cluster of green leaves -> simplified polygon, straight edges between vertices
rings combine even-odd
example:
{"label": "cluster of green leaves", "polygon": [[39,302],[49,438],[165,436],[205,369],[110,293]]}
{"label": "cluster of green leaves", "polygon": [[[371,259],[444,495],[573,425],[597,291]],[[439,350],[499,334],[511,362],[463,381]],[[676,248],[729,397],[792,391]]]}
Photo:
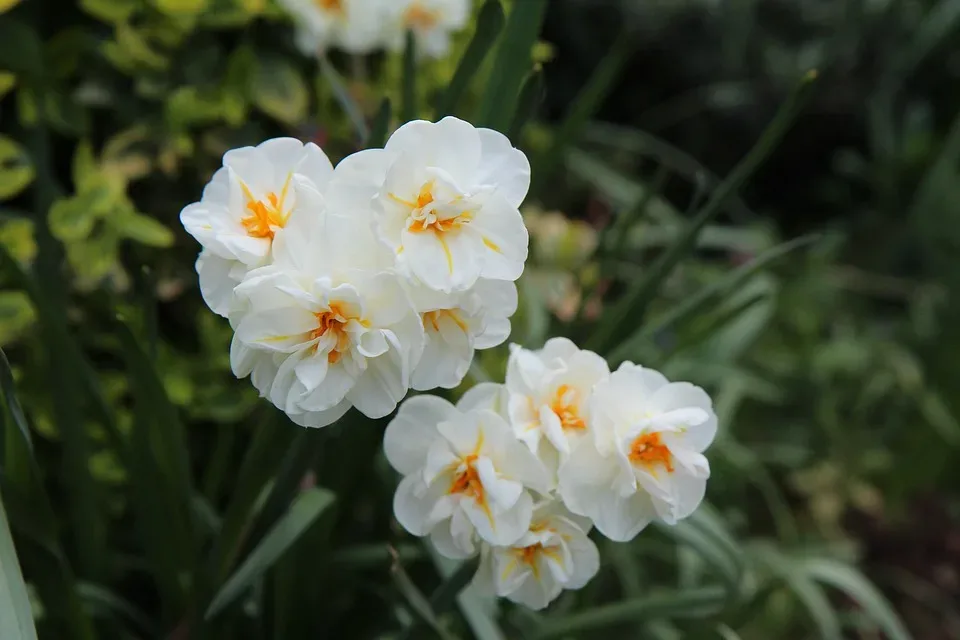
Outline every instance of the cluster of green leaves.
{"label": "cluster of green leaves", "polygon": [[[140,638],[389,637],[566,638],[602,631],[611,637],[696,638],[843,637],[848,630],[879,631],[896,640],[910,637],[886,599],[863,574],[839,520],[847,504],[869,510],[878,492],[896,491],[899,477],[886,474],[875,428],[922,464],[943,439],[955,446],[958,432],[944,394],[923,383],[925,354],[937,334],[936,286],[910,293],[916,312],[894,328],[912,339],[890,343],[890,331],[844,300],[858,273],[843,268],[835,237],[805,237],[779,244],[769,225],[727,222],[755,218],[737,196],[781,141],[809,96],[816,73],[794,74],[794,91],[738,166],[722,179],[659,137],[591,122],[638,43],[629,20],[556,126],[533,123],[543,95],[542,49],[537,42],[549,5],[548,0],[483,1],[451,60],[422,65],[410,46],[403,56],[308,60],[293,51],[289,26],[275,5],[257,0],[84,0],[61,16],[44,15],[39,3],[24,3],[0,17],[0,107],[0,122],[12,132],[0,138],[0,311],[0,337],[15,366],[0,360],[3,405],[0,447],[0,638]],[[610,213],[598,228],[528,209],[533,248],[511,339],[531,347],[562,333],[618,362],[631,359],[710,388],[724,428],[713,450],[709,503],[683,524],[647,531],[631,544],[602,543],[602,572],[541,615],[494,601],[465,586],[476,565],[451,563],[402,532],[390,518],[395,478],[379,452],[383,425],[351,416],[319,432],[297,429],[228,371],[229,326],[201,307],[191,266],[196,246],[172,231],[180,206],[195,199],[225,149],[282,134],[321,138],[331,156],[381,143],[398,121],[450,113],[505,132],[533,158],[532,200],[569,210],[586,196]],[[952,182],[953,137],[922,182],[929,203]],[[466,384],[502,377],[506,348],[481,353]],[[678,207],[677,181],[692,195],[686,211]],[[906,420],[924,424],[920,437],[901,433]],[[941,466],[956,459],[954,451],[940,447]]]}

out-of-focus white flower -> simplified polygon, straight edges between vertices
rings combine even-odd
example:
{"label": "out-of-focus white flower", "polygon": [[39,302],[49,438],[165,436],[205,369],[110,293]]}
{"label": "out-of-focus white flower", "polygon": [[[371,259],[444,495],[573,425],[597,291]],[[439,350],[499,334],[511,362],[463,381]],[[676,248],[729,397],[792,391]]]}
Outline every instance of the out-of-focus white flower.
{"label": "out-of-focus white flower", "polygon": [[386,41],[387,46],[394,50],[403,49],[406,31],[412,31],[415,37],[417,52],[428,57],[440,58],[447,54],[450,48],[451,35],[465,26],[469,20],[471,7],[470,0],[395,0],[389,5],[387,22]]}
{"label": "out-of-focus white flower", "polygon": [[522,441],[552,469],[556,470],[558,462],[570,455],[573,448],[589,435],[592,429],[590,401],[593,387],[610,375],[606,361],[595,353],[580,349],[567,338],[554,338],[547,341],[541,351],[531,351],[512,344],[506,377],[506,387],[509,394],[508,409],[511,423],[518,439]]}
{"label": "out-of-focus white flower", "polygon": [[338,47],[350,53],[361,54],[370,52],[382,46],[388,6],[392,0],[280,0],[281,5],[293,16],[297,28],[296,37],[297,45],[304,53],[314,55],[330,47]]}
{"label": "out-of-focus white flower", "polygon": [[379,238],[395,253],[398,269],[431,289],[447,293],[471,288],[479,278],[513,281],[521,275],[527,255],[528,234],[518,209],[529,188],[530,168],[526,156],[512,146],[508,138],[495,131],[475,127],[457,118],[447,117],[437,123],[414,121],[401,126],[389,139],[384,149],[367,150],[352,155],[337,166],[337,180],[353,187],[355,209],[372,209]]}
{"label": "out-of-focus white flower", "polygon": [[388,256],[367,225],[353,224],[350,218],[327,212],[322,194],[306,182],[296,185],[297,206],[282,237],[278,236],[273,248],[274,264],[249,272],[237,289],[230,317],[235,333],[231,353],[232,368],[239,377],[250,375],[257,389],[299,424],[318,428],[331,423],[353,406],[369,417],[382,417],[390,413],[406,393],[413,368],[422,353],[424,336],[421,321],[396,276],[384,266]]}
{"label": "out-of-focus white flower", "polygon": [[275,138],[254,147],[246,147],[228,151],[223,158],[223,167],[217,171],[203,192],[201,200],[184,208],[180,217],[185,229],[204,247],[196,265],[204,300],[215,313],[226,316],[233,290],[248,270],[269,263],[274,238],[288,225],[292,212],[297,204],[296,183],[306,181],[317,190],[324,190],[334,170],[330,161],[318,146],[291,138]]}
{"label": "out-of-focus white flower", "polygon": [[407,399],[387,428],[384,438],[384,451],[391,465],[404,476],[395,494],[394,509],[397,519],[406,530],[418,536],[429,535],[439,552],[448,557],[462,558],[475,554],[477,537],[494,545],[514,545],[528,530],[533,513],[534,498],[531,491],[544,494],[549,490],[547,470],[514,436],[505,421],[494,412],[479,408],[463,411],[443,399],[425,395]]}
{"label": "out-of-focus white flower", "polygon": [[660,373],[628,362],[594,388],[590,406],[594,438],[573,450],[567,461],[559,468],[559,492],[567,507],[575,513],[588,517],[603,534],[616,541],[629,541],[656,517],[672,525],[691,514],[702,501],[710,471],[708,461],[702,454],[716,436],[717,422],[710,398],[701,388],[685,382],[670,382]]}
{"label": "out-of-focus white flower", "polygon": [[475,349],[491,348],[504,342],[510,334],[510,318],[516,310],[518,302],[516,286],[513,282],[479,279],[472,288],[462,292],[446,294],[418,286],[412,286],[412,300],[422,318],[426,339],[426,346],[419,364],[413,373],[412,388],[419,390],[430,390],[438,387],[453,388],[461,383],[473,360]]}
{"label": "out-of-focus white flower", "polygon": [[597,548],[587,535],[591,527],[589,520],[576,516],[563,507],[559,501],[546,501],[536,508],[528,531],[513,546],[483,546],[481,567],[475,579],[482,588],[535,610],[543,609],[565,589],[580,589],[599,571],[599,554]]}

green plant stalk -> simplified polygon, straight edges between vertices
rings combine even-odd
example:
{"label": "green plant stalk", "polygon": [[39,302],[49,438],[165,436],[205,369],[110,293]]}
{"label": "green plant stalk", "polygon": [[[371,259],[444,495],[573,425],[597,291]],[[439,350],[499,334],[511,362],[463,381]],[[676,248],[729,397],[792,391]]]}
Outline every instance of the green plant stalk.
{"label": "green plant stalk", "polygon": [[598,629],[626,622],[636,622],[658,618],[693,618],[705,616],[722,608],[726,597],[724,589],[717,587],[702,587],[672,594],[659,595],[627,600],[614,604],[597,607],[580,613],[556,618],[542,627],[531,637],[535,640],[568,637],[574,633]]}
{"label": "green plant stalk", "polygon": [[376,115],[371,126],[370,132],[365,144],[366,148],[379,148],[383,147],[387,138],[392,112],[392,105],[389,97],[384,97],[381,102]]}
{"label": "green plant stalk", "polygon": [[535,158],[531,193],[540,194],[542,189],[562,162],[566,149],[576,141],[590,117],[595,113],[614,86],[623,67],[641,39],[629,27],[623,29],[607,54],[601,61],[582,90],[578,93],[560,127],[554,136],[551,145]]}
{"label": "green plant stalk", "polygon": [[487,127],[503,132],[507,130],[514,115],[520,87],[530,68],[531,53],[540,31],[547,7],[547,0],[524,0],[520,2],[514,2],[499,44],[493,70],[476,118],[478,126]]}
{"label": "green plant stalk", "polygon": [[415,120],[418,114],[417,95],[417,65],[416,40],[412,31],[408,30],[406,34],[406,42],[403,57],[403,77],[402,94],[401,117],[404,122],[409,122]]}
{"label": "green plant stalk", "polygon": [[810,71],[803,78],[772,120],[757,143],[716,190],[706,204],[689,223],[680,238],[660,256],[647,273],[617,304],[608,310],[607,316],[587,343],[586,347],[604,354],[608,352],[624,329],[641,323],[647,306],[676,265],[691,252],[702,228],[720,212],[770,155],[782,139],[799,113],[817,75],[815,71]]}
{"label": "green plant stalk", "polygon": [[517,104],[516,112],[508,131],[508,137],[515,146],[519,144],[525,126],[535,115],[543,98],[544,86],[543,72],[539,68],[533,70],[526,78],[521,88]]}
{"label": "green plant stalk", "polygon": [[499,0],[487,0],[480,10],[474,34],[437,106],[436,115],[438,120],[447,115],[452,115],[471,81],[475,77],[504,26],[505,18],[503,9]]}

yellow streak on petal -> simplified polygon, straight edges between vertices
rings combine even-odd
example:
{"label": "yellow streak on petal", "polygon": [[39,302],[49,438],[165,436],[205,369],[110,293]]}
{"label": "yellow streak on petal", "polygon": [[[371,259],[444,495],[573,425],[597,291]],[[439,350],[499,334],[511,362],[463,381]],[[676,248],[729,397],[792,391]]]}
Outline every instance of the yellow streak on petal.
{"label": "yellow streak on petal", "polygon": [[388,192],[387,196],[391,199],[398,203],[407,207],[413,209],[417,208],[417,203],[403,199],[397,196],[393,192]]}
{"label": "yellow streak on petal", "polygon": [[498,245],[485,236],[484,235],[483,240],[484,245],[497,253],[502,253],[502,251]]}
{"label": "yellow streak on petal", "polygon": [[516,558],[512,558],[508,563],[502,572],[500,577],[501,581],[505,580],[517,569],[518,563]]}
{"label": "yellow streak on petal", "polygon": [[440,233],[435,233],[435,236],[441,244],[445,254],[449,273],[452,275],[454,270],[453,259],[451,252],[447,243]]}

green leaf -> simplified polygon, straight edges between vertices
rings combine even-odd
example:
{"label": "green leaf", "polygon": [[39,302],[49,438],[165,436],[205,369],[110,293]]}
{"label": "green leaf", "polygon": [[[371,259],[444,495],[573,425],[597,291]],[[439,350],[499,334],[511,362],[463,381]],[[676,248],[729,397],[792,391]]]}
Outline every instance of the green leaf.
{"label": "green leaf", "polygon": [[661,618],[703,618],[713,614],[722,608],[725,597],[724,589],[716,587],[705,587],[658,595],[653,595],[624,601],[614,604],[596,607],[571,615],[554,617],[533,635],[534,640],[569,637],[575,633],[603,628],[628,622],[638,622]]}
{"label": "green leaf", "polygon": [[107,588],[91,583],[78,583],[77,589],[79,596],[87,605],[97,613],[110,615],[122,620],[131,622],[148,637],[155,638],[160,638],[163,634],[150,619],[148,615],[123,598]]}
{"label": "green leaf", "polygon": [[321,73],[320,77],[328,83],[333,91],[336,99],[347,115],[353,126],[358,140],[365,140],[368,136],[368,130],[363,113],[347,89],[340,75],[325,55],[320,55],[319,60]]}
{"label": "green leaf", "polygon": [[419,636],[423,632],[422,623],[429,627],[435,634],[443,640],[454,640],[450,633],[443,627],[430,603],[403,568],[398,559],[395,558],[390,571],[391,577],[396,587],[412,611],[417,615],[417,619],[400,634],[399,640],[405,640]]}
{"label": "green leaf", "polygon": [[0,68],[31,78],[36,78],[43,75],[43,50],[41,41],[36,31],[31,27],[19,21],[5,17],[0,23]]}
{"label": "green leaf", "polygon": [[0,134],[0,200],[8,199],[17,195],[33,181],[35,174],[34,169],[24,149],[13,140]]}
{"label": "green leaf", "polygon": [[626,27],[613,44],[610,50],[595,69],[587,83],[576,96],[549,147],[543,151],[533,163],[535,180],[532,191],[537,194],[541,186],[547,183],[553,172],[560,164],[567,149],[576,141],[587,122],[599,108],[608,94],[613,89],[623,67],[637,47],[643,40],[632,28]]}
{"label": "green leaf", "polygon": [[127,21],[134,12],[140,5],[140,0],[80,0],[80,6],[85,12],[98,19],[105,22],[114,24]]}
{"label": "green leaf", "polygon": [[296,498],[285,515],[277,521],[268,533],[224,585],[206,610],[205,619],[212,619],[235,600],[280,559],[284,554],[334,502],[335,498],[333,493],[325,489],[315,487],[302,492]]}
{"label": "green leaf", "polygon": [[712,194],[708,202],[687,225],[682,236],[672,246],[668,248],[617,304],[607,310],[606,316],[585,347],[605,354],[616,343],[624,329],[641,321],[647,306],[659,289],[661,284],[680,261],[690,253],[702,228],[720,212],[774,150],[788,130],[798,114],[810,87],[816,76],[816,72],[810,72],[803,79],[792,94],[780,109],[757,143],[735,168],[728,177]]}
{"label": "green leaf", "polygon": [[172,231],[164,225],[151,217],[131,211],[111,218],[111,222],[118,232],[124,236],[145,245],[162,248],[166,248],[172,246],[174,242],[174,236]]}
{"label": "green leaf", "polygon": [[857,603],[891,640],[911,640],[912,637],[903,624],[893,607],[873,584],[855,568],[827,558],[805,558],[798,561],[803,571],[812,578],[842,591]]}
{"label": "green leaf", "polygon": [[2,501],[0,499],[0,638],[7,640],[36,640],[37,636],[31,607],[17,557]]}
{"label": "green leaf", "polygon": [[534,117],[542,101],[544,92],[544,84],[543,73],[541,69],[534,69],[525,80],[519,95],[516,112],[508,131],[508,136],[515,145],[519,143],[524,127]]}
{"label": "green leaf", "polygon": [[739,595],[745,567],[742,553],[725,530],[722,520],[711,512],[708,514],[709,507],[703,505],[690,517],[672,526],[657,523],[657,528],[679,542],[689,546],[695,553],[712,567],[714,571],[723,581],[729,599],[733,600]]}
{"label": "green leaf", "polygon": [[248,91],[254,105],[268,115],[288,125],[299,125],[306,116],[309,98],[309,91],[301,75],[292,65],[281,58],[269,56],[261,57],[257,56]]}
{"label": "green leaf", "polygon": [[18,339],[33,326],[36,320],[36,313],[27,293],[20,291],[1,291],[0,296],[0,346],[8,344]]}
{"label": "green leaf", "polygon": [[4,351],[0,348],[0,391],[2,391],[4,403],[15,425],[19,431],[30,455],[33,456],[33,446],[30,428],[25,415],[17,397],[15,385],[9,362]]}
{"label": "green leaf", "polygon": [[497,56],[482,100],[477,118],[478,126],[488,127],[500,131],[506,131],[515,113],[515,107],[522,82],[531,69],[532,51],[540,31],[548,2],[544,0],[525,0],[521,2],[514,2],[498,47]]}
{"label": "green leaf", "polygon": [[16,75],[12,73],[4,71],[0,71],[0,100],[11,90],[16,86],[17,80]]}
{"label": "green leaf", "polygon": [[114,201],[113,195],[110,189],[104,186],[98,186],[71,197],[57,200],[50,209],[48,216],[48,226],[53,236],[62,242],[69,243],[85,240],[93,230],[97,220],[109,213]]}
{"label": "green leaf", "polygon": [[161,12],[171,16],[193,16],[202,13],[208,6],[210,0],[153,0],[154,3]]}
{"label": "green leaf", "polygon": [[618,362],[627,359],[656,333],[668,327],[678,325],[691,318],[695,318],[729,294],[737,290],[754,275],[782,257],[817,240],[819,236],[809,235],[794,239],[773,248],[747,263],[738,267],[723,277],[706,286],[671,309],[643,325],[611,351],[610,358],[611,362]]}
{"label": "green leaf", "polygon": [[376,115],[373,121],[366,143],[366,148],[381,148],[385,143],[390,125],[392,113],[392,106],[389,97],[384,97],[380,104]]}
{"label": "green leaf", "polygon": [[499,0],[487,0],[481,8],[473,37],[468,45],[446,90],[440,98],[436,113],[438,120],[447,115],[452,115],[471,81],[475,77],[504,26],[505,18],[502,6]]}
{"label": "green leaf", "polygon": [[783,581],[804,607],[817,628],[819,638],[826,640],[842,640],[843,636],[838,618],[823,590],[802,569],[800,564],[782,553],[771,544],[755,544],[752,555],[774,575]]}
{"label": "green leaf", "polygon": [[0,0],[0,15],[8,11],[21,2],[21,0]]}
{"label": "green leaf", "polygon": [[403,57],[401,120],[408,122],[416,120],[418,111],[416,82],[417,78],[417,64],[416,39],[412,30],[407,30],[406,35],[406,42]]}

